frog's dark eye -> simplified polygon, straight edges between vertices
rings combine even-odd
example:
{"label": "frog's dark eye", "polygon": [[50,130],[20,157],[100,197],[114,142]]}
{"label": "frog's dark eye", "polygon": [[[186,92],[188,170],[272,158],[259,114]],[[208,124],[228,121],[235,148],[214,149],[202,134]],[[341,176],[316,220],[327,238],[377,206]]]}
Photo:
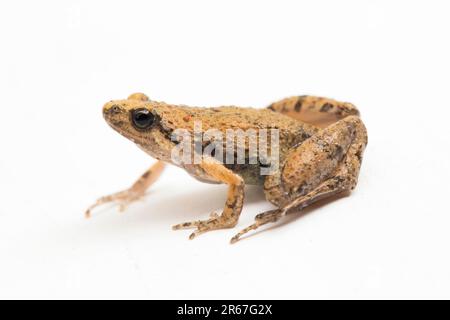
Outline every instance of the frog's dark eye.
{"label": "frog's dark eye", "polygon": [[142,108],[143,109],[139,109],[132,111],[132,121],[134,126],[139,129],[144,130],[142,129],[147,129],[153,124],[154,120],[154,116],[149,110]]}

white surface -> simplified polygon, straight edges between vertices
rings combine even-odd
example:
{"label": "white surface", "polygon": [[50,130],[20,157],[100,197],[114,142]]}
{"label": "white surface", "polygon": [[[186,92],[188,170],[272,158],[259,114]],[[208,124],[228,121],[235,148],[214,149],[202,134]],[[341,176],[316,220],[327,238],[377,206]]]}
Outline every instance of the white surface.
{"label": "white surface", "polygon": [[[448,1],[220,1],[160,1],[156,2],[70,1],[11,1],[0,4],[1,155],[0,160],[0,298],[450,298],[450,213],[448,207],[450,172],[449,86],[450,64]],[[188,242],[189,231],[171,231],[171,224],[207,216],[211,210],[222,208],[227,187],[199,184],[178,168],[170,168],[152,188],[148,197],[120,215],[114,209],[98,212],[92,220],[83,219],[83,210],[97,197],[127,187],[154,161],[104,123],[100,113],[103,103],[138,91],[147,92],[152,99],[195,105],[228,104],[262,106],[290,95],[315,94],[350,101],[359,106],[370,135],[358,187],[352,195],[321,207],[289,223],[260,232],[230,247],[229,238],[253,221],[254,215],[271,207],[255,189],[248,190],[248,202],[236,229],[210,232]]]}

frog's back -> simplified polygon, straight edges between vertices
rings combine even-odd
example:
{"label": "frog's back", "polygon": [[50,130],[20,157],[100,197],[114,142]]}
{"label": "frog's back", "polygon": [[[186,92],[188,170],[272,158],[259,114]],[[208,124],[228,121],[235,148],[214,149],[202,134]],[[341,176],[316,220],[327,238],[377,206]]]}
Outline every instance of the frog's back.
{"label": "frog's back", "polygon": [[221,107],[203,109],[206,111],[206,115],[202,120],[213,127],[239,128],[244,130],[247,129],[276,129],[297,132],[301,130],[312,133],[315,132],[316,128],[308,124],[301,122],[283,114],[267,109],[246,108],[231,106],[225,106]]}
{"label": "frog's back", "polygon": [[[292,146],[298,145],[316,133],[318,129],[312,125],[304,123],[295,119],[277,112],[267,109],[242,108],[230,106],[206,109],[212,114],[208,117],[207,126],[231,129],[238,129],[245,130],[252,129],[256,130],[263,129],[279,129],[279,162],[281,163]],[[255,185],[264,185],[265,176],[260,174],[262,165],[261,160],[255,164],[249,164],[246,157],[246,164],[238,164],[236,160],[230,164],[225,164],[225,166],[242,177],[246,184]],[[268,136],[268,148],[271,148],[271,141]],[[266,150],[270,154],[270,150]]]}
{"label": "frog's back", "polygon": [[[170,136],[171,130],[181,128],[186,129],[191,132],[194,132],[195,123],[201,124],[201,131],[214,130],[220,130],[225,138],[227,134],[227,130],[255,130],[258,136],[261,132],[259,130],[264,129],[268,130],[268,135],[267,154],[271,154],[272,141],[270,135],[270,129],[278,130],[279,160],[282,162],[287,152],[292,146],[300,144],[318,131],[316,127],[275,111],[268,109],[247,108],[232,106],[213,107],[211,108],[167,105],[163,103],[156,105],[161,118],[162,126]],[[249,149],[248,141],[246,138],[245,149],[245,164],[239,164],[237,160],[237,153],[234,154],[234,161],[230,164],[225,164],[226,167],[243,177],[246,184],[260,185],[264,183],[264,176],[260,176],[260,170],[265,160],[261,160],[254,164],[249,164]],[[224,152],[227,149],[227,139],[223,143]]]}
{"label": "frog's back", "polygon": [[161,114],[164,126],[171,129],[182,128],[193,131],[195,122],[201,123],[202,131],[213,129],[222,131],[224,134],[227,129],[241,130],[256,129],[276,129],[280,130],[280,137],[291,136],[295,136],[303,140],[316,133],[318,129],[315,126],[302,122],[291,117],[269,109],[261,109],[230,106],[213,107],[209,108],[201,107],[193,107],[181,105],[167,105],[163,103],[158,105],[158,110]]}

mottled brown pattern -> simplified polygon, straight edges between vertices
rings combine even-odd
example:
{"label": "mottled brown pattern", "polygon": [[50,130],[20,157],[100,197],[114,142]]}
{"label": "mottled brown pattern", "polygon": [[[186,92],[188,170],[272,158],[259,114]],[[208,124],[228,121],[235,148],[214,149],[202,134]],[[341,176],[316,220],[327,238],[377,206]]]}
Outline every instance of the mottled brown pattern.
{"label": "mottled brown pattern", "polygon": [[[276,221],[289,212],[303,208],[316,201],[352,189],[356,186],[364,150],[367,144],[367,134],[356,107],[352,104],[325,98],[309,96],[290,97],[271,104],[267,109],[242,108],[234,106],[203,108],[169,104],[151,100],[142,93],[136,93],[124,100],[111,101],[104,106],[103,113],[108,124],[121,134],[135,143],[143,150],[159,161],[129,189],[100,199],[87,211],[88,215],[93,207],[108,202],[117,201],[122,209],[127,204],[139,198],[156,179],[162,170],[164,161],[183,167],[189,174],[203,182],[216,183],[224,183],[229,186],[227,200],[221,215],[213,213],[209,219],[200,221],[186,222],[176,225],[173,229],[195,228],[189,239],[211,230],[234,227],[237,223],[243,206],[245,184],[263,185],[267,200],[276,205],[279,209],[261,213],[255,217],[255,223],[237,234],[230,242],[235,243],[242,235],[267,223]],[[204,157],[200,164],[173,163],[171,157],[172,148],[179,142],[170,140],[175,129],[185,129],[192,133],[195,121],[201,121],[203,133],[209,129],[215,129],[225,134],[226,129],[279,129],[280,168],[273,175],[261,176],[258,169],[265,164],[225,165],[210,157]],[[135,110],[143,110],[152,115],[152,124],[144,129],[133,125],[132,115]],[[246,157],[252,156],[246,143]],[[213,142],[208,140],[203,146]]]}

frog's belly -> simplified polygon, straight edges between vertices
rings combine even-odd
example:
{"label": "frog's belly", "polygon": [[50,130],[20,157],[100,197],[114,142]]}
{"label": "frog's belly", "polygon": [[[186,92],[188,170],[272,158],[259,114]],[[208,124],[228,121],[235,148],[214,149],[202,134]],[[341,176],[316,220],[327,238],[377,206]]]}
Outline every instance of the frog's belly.
{"label": "frog's belly", "polygon": [[214,180],[210,180],[206,178],[200,177],[194,175],[190,175],[193,177],[197,180],[204,183],[215,184],[220,184],[222,183]]}
{"label": "frog's belly", "polygon": [[[264,185],[265,176],[260,174],[260,165],[251,165],[247,164],[241,165],[236,164],[228,165],[225,164],[226,167],[235,173],[242,177],[246,185]],[[216,184],[222,183],[212,179],[211,179],[203,172],[195,169],[191,167],[184,167],[189,174],[197,180],[205,183]]]}
{"label": "frog's belly", "polygon": [[244,179],[245,184],[250,185],[264,185],[265,176],[261,174],[261,168],[259,164],[233,164],[229,165],[225,165],[228,169],[232,170],[232,171],[240,176]]}

